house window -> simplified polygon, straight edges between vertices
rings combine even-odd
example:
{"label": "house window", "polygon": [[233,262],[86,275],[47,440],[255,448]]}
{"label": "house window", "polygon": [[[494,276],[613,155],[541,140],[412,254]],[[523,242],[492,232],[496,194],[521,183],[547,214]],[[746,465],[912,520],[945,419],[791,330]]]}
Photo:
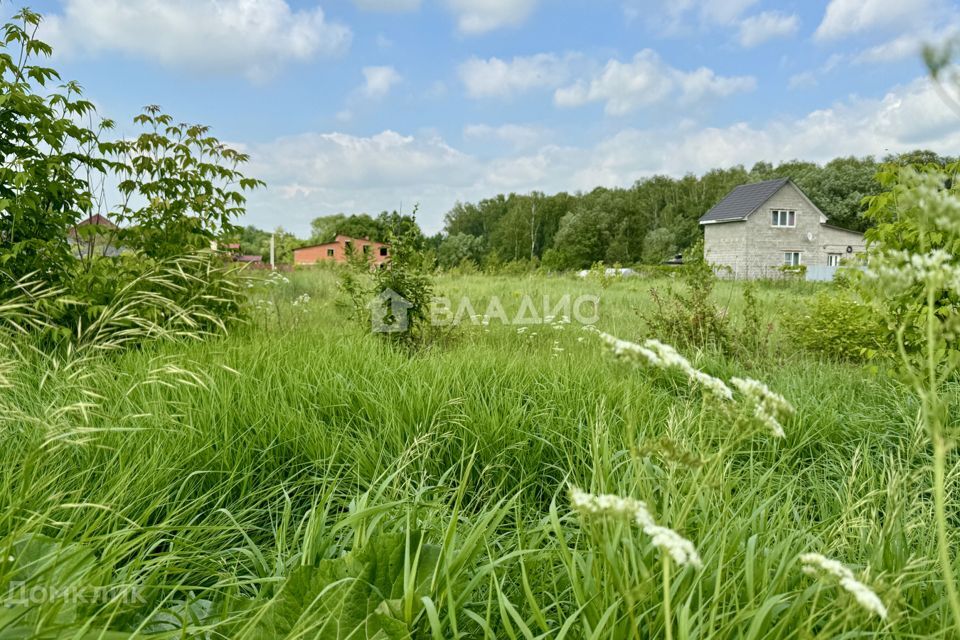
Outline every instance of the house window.
{"label": "house window", "polygon": [[796,227],[796,212],[792,210],[771,210],[771,226],[776,227]]}
{"label": "house window", "polygon": [[387,248],[385,247],[380,247],[379,250],[379,254],[382,258],[387,256]]}
{"label": "house window", "polygon": [[363,245],[362,246],[362,250],[365,255],[370,253],[370,245],[365,244]]}
{"label": "house window", "polygon": [[784,266],[800,266],[801,262],[801,252],[784,252]]}
{"label": "house window", "polygon": [[335,251],[334,253],[334,249],[330,248],[328,248],[326,253],[327,257],[334,257]]}
{"label": "house window", "polygon": [[835,253],[831,253],[827,255],[827,265],[833,267],[840,266],[840,261],[843,254]]}
{"label": "house window", "polygon": [[345,251],[348,253],[352,251],[352,244],[349,240],[344,242]]}

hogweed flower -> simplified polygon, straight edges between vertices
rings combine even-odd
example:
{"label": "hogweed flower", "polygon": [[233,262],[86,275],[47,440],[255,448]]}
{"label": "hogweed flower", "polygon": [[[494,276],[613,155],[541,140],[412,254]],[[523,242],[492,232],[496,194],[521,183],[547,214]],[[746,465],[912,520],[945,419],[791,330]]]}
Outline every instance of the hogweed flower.
{"label": "hogweed flower", "polygon": [[900,250],[888,250],[871,255],[865,275],[867,279],[883,286],[884,290],[893,294],[904,294],[916,285],[928,286],[937,289],[945,289],[955,292],[960,292],[960,267],[955,256],[941,249],[936,249],[924,254],[918,254]]}
{"label": "hogweed flower", "polygon": [[311,296],[307,293],[303,293],[292,301],[292,306],[296,306],[307,305],[311,300]]}
{"label": "hogweed flower", "polygon": [[663,553],[668,555],[680,566],[690,565],[700,569],[703,565],[693,543],[682,536],[672,529],[658,525],[644,502],[611,494],[594,495],[571,485],[570,496],[572,508],[582,515],[604,515],[632,519],[651,540],[652,544]]}
{"label": "hogweed flower", "polygon": [[840,587],[852,595],[859,605],[869,613],[874,614],[882,619],[886,619],[888,613],[886,607],[873,590],[863,583],[856,579],[852,571],[840,562],[816,553],[805,553],[800,556],[803,572],[814,577],[825,575],[836,578]]}
{"label": "hogweed flower", "polygon": [[784,438],[785,434],[781,421],[786,419],[795,413],[794,407],[781,395],[772,391],[763,383],[749,378],[745,379],[735,377],[730,380],[734,386],[754,407],[754,415],[775,437]]}
{"label": "hogweed flower", "polygon": [[602,340],[609,345],[616,356],[631,359],[644,361],[648,365],[663,369],[680,369],[691,383],[699,385],[717,397],[724,400],[732,400],[733,394],[729,387],[720,379],[709,375],[692,366],[690,362],[671,346],[652,339],[646,340],[642,345],[617,338],[613,335],[602,332],[597,332]]}

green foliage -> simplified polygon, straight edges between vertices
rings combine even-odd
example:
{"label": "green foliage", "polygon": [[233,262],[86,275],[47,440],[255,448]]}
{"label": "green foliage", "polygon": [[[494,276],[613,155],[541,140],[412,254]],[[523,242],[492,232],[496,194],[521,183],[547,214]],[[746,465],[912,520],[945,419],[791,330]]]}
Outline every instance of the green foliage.
{"label": "green foliage", "polygon": [[318,217],[312,220],[310,241],[319,244],[333,241],[337,235],[345,235],[355,238],[368,238],[373,241],[387,242],[391,236],[405,236],[410,238],[418,248],[422,248],[424,241],[422,233],[415,219],[415,215],[407,215],[394,211],[390,212],[384,211],[374,218],[367,214],[348,215],[341,213]]}
{"label": "green foliage", "polygon": [[[417,233],[418,228],[408,228],[400,235],[389,237],[390,249],[390,259],[378,268],[374,267],[371,257],[360,254],[350,255],[349,266],[340,276],[340,288],[347,295],[353,319],[366,331],[379,322],[377,333],[395,344],[411,347],[423,342],[430,334],[430,311],[433,299],[433,288],[430,274],[434,268],[418,248],[420,237]],[[405,319],[395,317],[392,305],[379,298],[385,295],[401,299],[404,307]],[[386,311],[385,317],[374,317],[381,303]]]}
{"label": "green foliage", "polygon": [[278,594],[269,604],[254,634],[246,636],[267,639],[291,637],[295,635],[343,640],[355,637],[358,630],[363,629],[363,637],[380,640],[404,640],[410,638],[408,623],[423,610],[422,598],[427,595],[439,560],[440,547],[426,544],[421,533],[415,532],[408,535],[403,533],[379,534],[358,548],[339,558],[320,561],[317,566],[303,566],[295,568],[280,587]]}
{"label": "green foliage", "polygon": [[885,324],[868,305],[864,304],[853,292],[841,290],[831,290],[819,293],[808,305],[803,315],[789,314],[782,317],[782,323],[800,346],[823,357],[854,361],[860,361],[891,355],[890,333]]}
{"label": "green foliage", "polygon": [[60,78],[56,71],[35,63],[36,58],[51,55],[50,46],[34,38],[41,19],[36,13],[24,8],[4,27],[0,47],[0,271],[8,276],[0,285],[0,297],[5,285],[38,271],[57,283],[66,280],[75,260],[66,233],[93,209],[93,199],[82,176],[101,170],[103,162],[93,156],[98,133],[78,124],[94,113],[93,104],[81,98],[79,85],[73,82],[52,86]]}
{"label": "green foliage", "polygon": [[[872,222],[863,216],[863,197],[876,193],[879,188],[875,175],[879,164],[873,157],[844,157],[821,165],[796,160],[775,165],[759,162],[748,170],[742,167],[711,171],[701,176],[687,175],[679,179],[659,175],[639,180],[629,188],[598,188],[583,194],[503,194],[474,203],[457,203],[445,217],[445,231],[448,238],[463,233],[481,240],[483,255],[496,255],[506,261],[538,257],[546,269],[553,271],[586,268],[595,261],[657,264],[680,250],[685,253],[702,236],[697,220],[733,188],[744,183],[782,177],[792,178],[835,225],[858,230],[868,228]],[[932,153],[919,151],[908,155],[945,161]],[[486,264],[482,256],[471,256],[478,265]]]}
{"label": "green foliage", "polygon": [[[650,335],[682,347],[712,348],[722,351],[728,351],[732,345],[732,337],[727,310],[719,307],[711,300],[717,277],[711,265],[702,260],[686,261],[680,270],[681,287],[671,284],[662,289],[656,288],[650,290],[653,306],[639,313],[647,325]],[[690,255],[702,255],[702,249],[694,247]]]}
{"label": "green foliage", "polygon": [[643,241],[643,246],[642,261],[647,264],[658,264],[672,257],[676,252],[677,248],[675,241],[674,232],[670,229],[660,227],[647,234]]}
{"label": "green foliage", "polygon": [[129,255],[95,260],[90,269],[79,273],[65,286],[56,288],[34,274],[9,284],[6,302],[0,303],[0,336],[4,326],[11,330],[10,335],[50,349],[112,351],[156,340],[194,339],[222,333],[242,318],[246,297],[236,276],[237,269],[208,252],[157,260]]}
{"label": "green foliage", "polygon": [[[885,190],[864,200],[868,206],[865,215],[876,223],[866,234],[870,256],[877,256],[889,251],[897,251],[912,255],[924,255],[934,252],[944,252],[950,257],[948,263],[960,269],[960,232],[940,223],[940,219],[950,219],[954,214],[953,203],[960,195],[960,185],[957,181],[960,162],[943,165],[935,162],[905,166],[889,163],[878,173],[878,180]],[[926,342],[926,308],[932,305],[940,319],[948,320],[955,316],[960,306],[960,295],[944,283],[928,299],[924,282],[917,282],[895,295],[893,291],[858,278],[857,289],[866,302],[878,309],[891,327],[901,332],[903,346],[910,353],[918,352]]]}
{"label": "green foliage", "polygon": [[[877,636],[896,638],[942,637],[952,631],[935,557],[929,449],[919,445],[913,427],[919,403],[885,376],[871,376],[868,367],[776,350],[745,364],[709,349],[684,351],[696,367],[717,376],[757,376],[798,407],[782,441],[742,430],[720,401],[712,402],[675,375],[633,368],[612,360],[587,331],[466,325],[456,343],[410,356],[353,331],[333,304],[334,270],[290,272],[287,297],[307,289],[318,304],[298,326],[241,326],[222,340],[158,342],[114,353],[88,352],[81,361],[24,349],[21,357],[0,347],[0,505],[0,592],[6,593],[15,575],[7,558],[25,556],[17,542],[38,534],[55,543],[67,561],[73,549],[87,550],[97,561],[69,581],[88,593],[105,587],[109,596],[72,611],[63,600],[38,600],[0,612],[0,632],[19,638],[252,638],[265,625],[280,624],[279,639],[336,637],[319,612],[351,602],[343,620],[371,620],[377,613],[399,621],[412,638],[632,638],[663,638],[671,626],[676,639]],[[660,553],[637,527],[621,522],[587,521],[571,512],[566,483],[645,501],[657,520],[695,542],[705,568],[670,570],[671,616],[666,613]],[[477,301],[523,292],[533,296],[595,293],[595,284],[569,278],[440,276],[437,285]],[[891,611],[886,623],[868,618],[844,592],[805,577],[795,556],[808,551],[828,552],[868,581]],[[599,329],[631,336],[645,333],[634,310],[652,305],[643,282],[626,278],[604,289]],[[765,323],[806,295],[757,285],[755,292]],[[712,296],[738,304],[742,283],[719,281]],[[436,559],[415,570],[413,559],[429,543],[439,547]],[[321,593],[331,563],[350,578]],[[949,543],[960,543],[960,531],[949,529]],[[405,538],[403,558],[393,542]],[[400,566],[407,578],[399,596]]]}
{"label": "green foliage", "polygon": [[438,263],[441,268],[448,269],[458,266],[467,261],[471,262],[475,265],[478,265],[483,256],[484,244],[481,238],[464,233],[458,233],[445,238],[439,248],[437,254]]}
{"label": "green foliage", "polygon": [[204,248],[221,233],[231,230],[233,220],[243,213],[246,200],[245,192],[264,185],[262,181],[245,177],[238,168],[249,159],[248,155],[231,149],[212,136],[208,126],[177,124],[157,106],[151,105],[133,120],[147,131],[133,139],[100,144],[100,149],[113,160],[110,165],[119,177],[118,189],[124,198],[114,214],[117,220],[128,225],[120,234],[120,241],[155,258],[165,258]]}

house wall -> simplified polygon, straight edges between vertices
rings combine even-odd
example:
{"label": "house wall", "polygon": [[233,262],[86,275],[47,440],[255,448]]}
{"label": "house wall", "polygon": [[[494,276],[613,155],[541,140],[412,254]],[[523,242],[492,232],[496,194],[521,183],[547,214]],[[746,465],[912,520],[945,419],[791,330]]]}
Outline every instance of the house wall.
{"label": "house wall", "polygon": [[[801,264],[813,266],[820,265],[827,266],[828,253],[839,253],[845,258],[850,256],[846,250],[849,245],[855,253],[863,252],[865,246],[863,234],[823,225],[821,212],[811,205],[793,184],[787,183],[745,221],[708,224],[704,225],[705,237],[704,251],[707,262],[728,267],[733,277],[746,278],[779,277],[779,269],[784,263],[784,252],[801,252]],[[788,228],[771,226],[771,212],[775,209],[796,210],[796,226]]]}
{"label": "house wall", "polygon": [[[380,247],[388,248],[387,244],[378,242],[341,236],[337,236],[334,242],[294,250],[294,264],[306,266],[324,262],[346,263],[347,259],[347,251],[346,246],[348,242],[352,244],[352,248],[356,252],[364,251],[364,247],[368,247],[373,263],[378,266],[389,260],[389,248],[387,256],[380,256]],[[334,255],[327,255],[331,249]]]}

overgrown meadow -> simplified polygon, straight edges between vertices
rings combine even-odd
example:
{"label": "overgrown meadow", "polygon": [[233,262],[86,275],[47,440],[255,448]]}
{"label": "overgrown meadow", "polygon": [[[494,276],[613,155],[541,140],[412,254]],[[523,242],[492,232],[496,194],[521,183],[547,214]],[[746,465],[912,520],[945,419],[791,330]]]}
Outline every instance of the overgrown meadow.
{"label": "overgrown meadow", "polygon": [[[720,380],[761,380],[796,409],[782,421],[783,438],[756,422],[747,399],[724,400],[680,371],[617,357],[598,332],[558,317],[525,328],[469,317],[413,352],[396,348],[350,321],[333,271],[312,271],[248,280],[250,320],[220,338],[150,342],[134,350],[74,356],[30,353],[3,371],[0,488],[0,582],[9,593],[0,617],[3,638],[675,638],[950,637],[949,608],[937,564],[928,438],[919,422],[919,403],[880,366],[842,363],[796,349],[786,328],[815,296],[834,289],[784,282],[753,287],[765,337],[750,353],[706,348],[684,353],[694,368]],[[640,343],[650,336],[642,315],[652,305],[649,289],[674,286],[670,279],[581,280],[569,276],[446,276],[436,278],[436,292],[457,300],[466,295],[480,315],[495,295],[509,313],[526,297],[596,295],[601,299],[597,330]],[[571,503],[571,488],[643,502],[650,518],[694,545],[698,562],[680,562],[632,518]],[[809,552],[835,558],[882,602],[884,616],[865,606],[832,575],[808,575],[799,556]],[[712,294],[737,328],[746,316],[742,283],[720,283]],[[951,461],[947,483],[953,513],[956,470]]]}

